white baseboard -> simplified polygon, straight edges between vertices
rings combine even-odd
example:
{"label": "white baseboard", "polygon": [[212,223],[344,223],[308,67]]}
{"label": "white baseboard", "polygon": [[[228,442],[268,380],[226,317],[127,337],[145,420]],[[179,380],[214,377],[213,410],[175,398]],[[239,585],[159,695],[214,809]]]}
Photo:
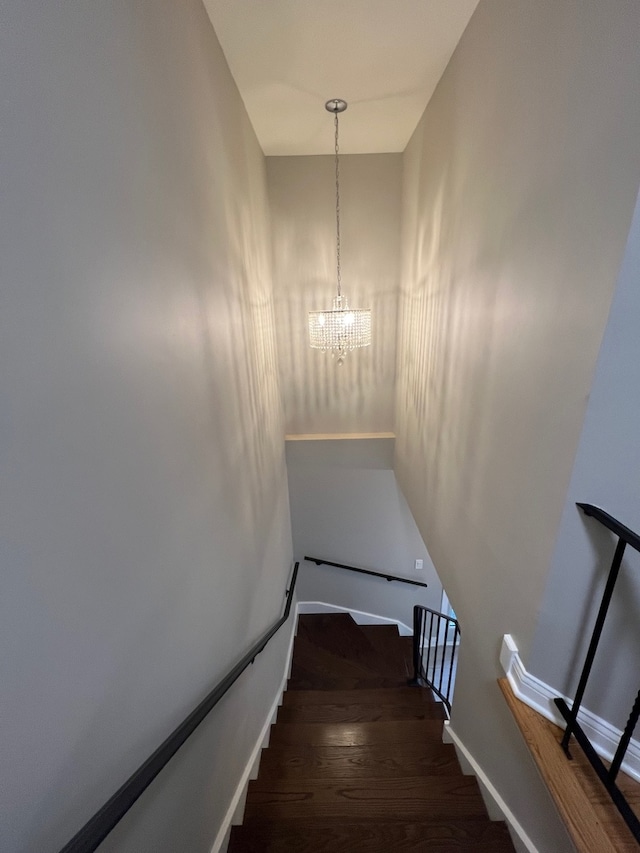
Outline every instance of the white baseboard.
{"label": "white baseboard", "polygon": [[[503,638],[500,661],[513,692],[519,699],[544,717],[562,728],[566,728],[566,723],[553,701],[556,697],[563,698],[570,708],[573,700],[566,697],[528,672],[524,666],[512,636],[507,634]],[[617,748],[622,732],[600,717],[583,707],[578,714],[578,720],[597,753],[606,760],[611,760]],[[640,782],[640,744],[637,740],[631,739],[621,770],[636,780]]]}
{"label": "white baseboard", "polygon": [[349,613],[357,624],[362,625],[396,625],[401,636],[413,636],[413,630],[404,623],[394,619],[358,610],[324,602],[312,601],[298,602],[297,609],[297,613]]}
{"label": "white baseboard", "polygon": [[226,853],[232,826],[242,824],[244,809],[249,781],[257,777],[262,749],[268,746],[271,725],[275,720],[289,676],[298,615],[297,608],[292,623],[291,634],[284,669],[283,677],[276,695],[247,763],[238,783],[220,828],[211,849],[211,853]]}
{"label": "white baseboard", "polygon": [[538,849],[529,837],[513,813],[509,808],[480,765],[475,759],[451,726],[450,721],[444,721],[443,742],[452,743],[455,747],[463,772],[476,776],[488,813],[492,820],[504,820],[507,824],[515,847],[518,853],[539,853]]}

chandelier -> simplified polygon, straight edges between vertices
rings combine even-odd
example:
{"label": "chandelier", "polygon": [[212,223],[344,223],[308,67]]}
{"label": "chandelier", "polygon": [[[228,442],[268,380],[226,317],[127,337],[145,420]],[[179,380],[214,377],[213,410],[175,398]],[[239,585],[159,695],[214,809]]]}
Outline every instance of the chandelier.
{"label": "chandelier", "polygon": [[309,325],[310,347],[331,352],[339,365],[343,364],[346,354],[353,349],[371,345],[371,309],[353,309],[349,308],[346,296],[342,294],[341,285],[340,200],[339,183],[339,128],[338,115],[346,110],[347,104],[343,99],[331,99],[325,103],[326,110],[334,114],[335,134],[335,175],[336,197],[336,252],[337,294],[334,298],[332,308],[327,310],[309,312]]}

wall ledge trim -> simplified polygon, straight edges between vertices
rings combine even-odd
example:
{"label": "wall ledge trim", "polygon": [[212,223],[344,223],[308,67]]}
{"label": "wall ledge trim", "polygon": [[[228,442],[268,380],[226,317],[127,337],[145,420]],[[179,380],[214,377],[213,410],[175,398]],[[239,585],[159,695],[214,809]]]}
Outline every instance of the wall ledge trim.
{"label": "wall ledge trim", "polygon": [[313,601],[307,601],[305,602],[298,602],[296,606],[296,614],[313,613],[349,613],[358,625],[382,625],[397,626],[400,636],[413,636],[413,629],[401,621],[375,614],[370,613],[325,602]]}
{"label": "wall ledge trim", "polygon": [[[572,700],[527,671],[519,655],[519,651],[511,635],[505,634],[503,639],[500,657],[500,662],[515,696],[534,710],[553,723],[564,729],[566,724],[553,702],[556,697],[563,698],[571,708]],[[606,760],[611,760],[623,732],[583,706],[578,716],[581,725],[598,754]],[[640,781],[640,742],[632,738],[622,766],[622,771],[637,781]]]}
{"label": "wall ledge trim", "polygon": [[331,433],[309,434],[285,434],[285,441],[315,441],[338,440],[352,440],[375,439],[395,439],[395,432],[379,432],[377,433]]}

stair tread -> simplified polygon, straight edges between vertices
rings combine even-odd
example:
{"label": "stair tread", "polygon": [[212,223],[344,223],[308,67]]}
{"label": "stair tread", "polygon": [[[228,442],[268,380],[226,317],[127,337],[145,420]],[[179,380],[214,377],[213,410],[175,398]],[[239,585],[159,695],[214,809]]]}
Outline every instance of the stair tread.
{"label": "stair tread", "polygon": [[396,626],[364,626],[359,627],[375,651],[381,662],[384,662],[384,670],[400,677],[408,678],[411,671],[407,668],[404,654],[404,647]]}
{"label": "stair tread", "polygon": [[271,731],[269,748],[262,753],[258,778],[249,783],[243,827],[233,827],[228,853],[384,853],[395,851],[514,853],[506,825],[489,821],[476,778],[462,775],[454,747],[442,743],[443,707],[428,690],[408,687],[407,680],[412,668],[412,639],[400,637],[395,628],[386,626],[358,626],[348,614],[305,614],[300,617],[288,688]]}
{"label": "stair tread", "polygon": [[399,636],[399,647],[407,670],[410,675],[413,676],[414,669],[413,662],[413,636]]}
{"label": "stair tread", "polygon": [[[299,618],[298,637],[318,648],[323,650],[341,659],[357,663],[369,670],[384,676],[399,677],[406,677],[403,662],[397,654],[394,656],[384,644],[380,644],[378,639],[381,635],[376,632],[376,625],[372,633],[368,632],[369,626],[358,626],[349,614],[305,614]],[[382,626],[382,632],[392,631],[391,640],[400,638],[396,627]]]}
{"label": "stair tread", "polygon": [[406,679],[393,679],[371,674],[366,677],[331,676],[327,675],[321,676],[313,672],[305,672],[297,669],[288,682],[288,689],[295,690],[315,690],[319,691],[330,690],[353,690],[387,688],[394,688],[406,686]]}
{"label": "stair tread", "polygon": [[361,688],[355,694],[353,690],[287,690],[282,698],[282,707],[300,707],[304,705],[337,705],[354,702],[374,703],[378,702],[382,705],[388,705],[391,701],[400,702],[404,705],[413,705],[420,707],[425,704],[429,705],[434,703],[432,692],[422,687],[407,687],[406,683],[400,687],[377,687]]}
{"label": "stair tread", "polygon": [[398,626],[394,624],[364,624],[362,625],[358,625],[359,629],[367,636],[377,634],[381,636],[396,637],[400,637]]}
{"label": "stair tread", "polygon": [[306,690],[290,689],[284,693],[282,707],[327,704],[344,704],[353,702],[362,703],[373,703],[388,704],[392,701],[397,701],[404,705],[414,705],[419,708],[424,704],[433,704],[434,702],[431,691],[421,688],[403,686],[399,687],[364,688],[359,690],[354,694],[354,690]]}
{"label": "stair tread", "polygon": [[250,782],[246,801],[245,824],[255,817],[263,820],[282,821],[319,818],[398,821],[439,817],[486,817],[485,807],[475,777],[461,776],[430,776],[353,780],[344,779],[264,780],[258,779]]}
{"label": "stair tread", "polygon": [[260,762],[259,779],[326,778],[403,778],[407,776],[460,774],[460,767],[454,748],[451,744],[420,742],[409,744],[372,744],[365,746],[334,747],[328,746],[312,746],[305,744],[292,744],[275,745],[264,751]]}
{"label": "stair tread", "polygon": [[375,743],[414,743],[421,739],[439,741],[442,735],[442,720],[423,720],[363,722],[353,723],[278,723],[271,728],[270,744],[285,743],[302,743],[329,746],[354,746]]}
{"label": "stair tread", "polygon": [[233,828],[228,853],[339,853],[387,853],[391,850],[408,851],[415,853],[465,853],[513,853],[513,847],[504,822],[493,822],[485,819],[459,819],[454,822],[437,820],[412,822],[403,824],[384,822],[337,823],[319,821],[301,826],[288,824],[281,827],[255,822],[247,826]]}
{"label": "stair tread", "polygon": [[315,642],[321,642],[326,638],[330,636],[341,639],[358,641],[361,636],[360,628],[349,613],[319,613],[315,614],[299,614],[297,629],[298,637],[301,633],[310,638]]}
{"label": "stair tread", "polygon": [[300,707],[281,707],[278,712],[277,722],[363,722],[438,719],[444,719],[444,713],[441,707],[435,703],[418,705],[358,703],[351,703],[308,705]]}
{"label": "stair tread", "polygon": [[304,636],[299,635],[295,641],[292,665],[292,674],[299,668],[316,672],[320,675],[326,674],[332,677],[336,675],[344,675],[364,678],[381,675],[369,661],[358,660],[343,656],[329,649],[318,646]]}

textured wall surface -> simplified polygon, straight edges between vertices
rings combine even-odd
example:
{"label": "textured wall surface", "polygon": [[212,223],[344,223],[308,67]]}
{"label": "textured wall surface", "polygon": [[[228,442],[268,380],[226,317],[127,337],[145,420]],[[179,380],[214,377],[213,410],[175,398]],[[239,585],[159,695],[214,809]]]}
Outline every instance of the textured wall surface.
{"label": "textured wall surface", "polygon": [[[351,352],[341,366],[327,353],[310,349],[308,342],[308,311],[330,308],[336,292],[336,215],[334,158],[330,156],[268,157],[267,168],[273,239],[274,289],[277,318],[279,363],[287,433],[364,433],[392,431],[394,423],[397,305],[399,282],[401,154],[340,156],[342,290],[352,307],[372,309],[372,346]],[[332,140],[333,127],[328,113],[328,141]]]}
{"label": "textured wall surface", "polygon": [[631,219],[640,173],[640,102],[637,95],[640,79],[640,8],[636,2],[522,2],[482,0],[405,154],[403,255],[398,372],[396,474],[461,623],[464,636],[453,717],[454,726],[543,851],[567,849],[552,821],[537,823],[536,814],[551,813],[523,757],[495,684],[500,638],[511,632],[526,656],[531,645],[584,415],[596,360]]}
{"label": "textured wall surface", "polygon": [[[0,14],[0,76],[2,80],[0,171],[2,198],[0,234],[0,358],[2,373],[0,448],[2,589],[0,599],[1,805],[0,848],[7,853],[56,851],[152,751],[280,613],[292,555],[281,407],[276,366],[264,160],[200,0],[85,3],[78,0],[6,0]],[[107,846],[122,851],[208,851],[282,676],[283,643],[264,656],[142,798]]]}
{"label": "textured wall surface", "polygon": [[[599,357],[551,568],[527,668],[537,676],[569,696],[573,696],[618,538],[593,520],[587,519],[575,505],[577,501],[595,504],[636,532],[640,532],[640,442],[638,438],[640,419],[640,363],[637,328],[640,311],[640,202],[637,205]],[[622,729],[626,724],[638,688],[637,675],[640,668],[640,553],[627,548],[585,701],[590,710]],[[558,602],[562,602],[563,618],[558,618]]]}

